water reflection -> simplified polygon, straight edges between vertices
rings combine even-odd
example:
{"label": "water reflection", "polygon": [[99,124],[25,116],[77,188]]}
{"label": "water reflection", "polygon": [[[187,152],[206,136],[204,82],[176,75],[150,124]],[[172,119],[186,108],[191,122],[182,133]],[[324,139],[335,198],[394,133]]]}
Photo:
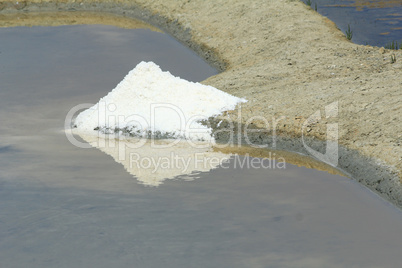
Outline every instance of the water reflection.
{"label": "water reflection", "polygon": [[333,6],[346,7],[355,7],[357,11],[361,11],[365,9],[366,8],[385,8],[396,7],[400,7],[402,4],[400,0],[349,0],[341,0],[342,4],[335,5]]}
{"label": "water reflection", "polygon": [[[143,60],[151,60],[170,70],[172,74],[193,81],[201,81],[218,72],[200,58],[192,51],[164,33],[154,31],[153,27],[142,22],[122,18],[111,15],[72,12],[67,14],[61,13],[45,14],[18,14],[0,15],[0,26],[63,25],[69,23],[92,23],[98,25],[74,25],[51,27],[22,27],[0,28],[0,123],[0,178],[7,181],[25,180],[60,186],[79,185],[83,188],[130,192],[138,190],[139,185],[116,163],[103,153],[96,149],[83,150],[70,144],[62,131],[65,117],[69,110],[79,103],[95,102],[110,91],[123,78],[126,73]],[[99,24],[122,25],[136,30],[125,29]]]}
{"label": "water reflection", "polygon": [[110,156],[118,163],[122,164],[127,172],[134,176],[141,183],[148,186],[157,186],[163,183],[164,180],[169,179],[178,178],[186,180],[194,180],[200,172],[206,172],[216,168],[229,159],[231,155],[218,152],[214,152],[211,147],[206,144],[198,143],[192,146],[187,141],[161,140],[148,140],[132,138],[118,139],[103,137],[77,132],[74,133],[78,135],[92,146]]}
{"label": "water reflection", "polygon": [[74,25],[100,25],[98,24],[114,26],[127,29],[149,29],[158,32],[162,32],[160,29],[153,26],[142,21],[129,18],[113,14],[106,13],[84,12],[34,12],[13,14],[0,14],[0,27],[8,27],[25,26],[29,27],[36,26],[51,26]]}

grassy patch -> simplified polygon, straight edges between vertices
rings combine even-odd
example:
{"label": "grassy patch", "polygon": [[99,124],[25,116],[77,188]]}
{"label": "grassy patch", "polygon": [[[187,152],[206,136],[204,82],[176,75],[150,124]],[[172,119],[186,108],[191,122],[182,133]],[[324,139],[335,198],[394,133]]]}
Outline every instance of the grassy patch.
{"label": "grassy patch", "polygon": [[349,40],[351,40],[353,36],[353,32],[350,27],[350,24],[348,24],[348,28],[345,33],[346,34],[346,38]]}
{"label": "grassy patch", "polygon": [[[311,1],[313,0],[306,0],[305,4],[309,6],[310,7],[312,7],[313,2]],[[317,11],[318,10],[318,6],[317,3],[314,3],[314,10]]]}
{"label": "grassy patch", "polygon": [[397,41],[393,41],[388,43],[387,43],[384,48],[389,49],[397,50],[401,48],[402,48],[402,46],[400,44],[399,45]]}

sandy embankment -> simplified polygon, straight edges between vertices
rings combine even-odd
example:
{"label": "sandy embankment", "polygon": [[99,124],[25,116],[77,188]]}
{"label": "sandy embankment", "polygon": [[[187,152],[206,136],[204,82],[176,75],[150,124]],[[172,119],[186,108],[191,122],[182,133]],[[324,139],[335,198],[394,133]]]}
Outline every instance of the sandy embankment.
{"label": "sandy embankment", "polygon": [[[402,125],[399,118],[402,113],[402,52],[357,45],[349,42],[333,23],[312,10],[302,3],[294,0],[272,1],[247,1],[243,0],[221,1],[184,0],[86,1],[27,1],[20,2],[6,1],[0,2],[0,14],[31,11],[73,11],[77,10],[102,11],[143,19],[162,28],[192,48],[213,65],[225,71],[203,82],[237,96],[246,98],[250,101],[243,106],[240,121],[245,124],[252,116],[261,116],[270,122],[268,129],[262,120],[254,120],[253,125],[258,128],[266,128],[267,132],[251,135],[251,142],[272,145],[270,135],[277,134],[277,148],[306,153],[300,137],[303,133],[314,140],[314,148],[325,152],[327,124],[337,123],[339,131],[339,167],[347,171],[356,179],[391,201],[402,206],[401,180],[402,154]],[[333,118],[324,116],[325,106],[338,101],[338,112]],[[302,132],[302,124],[317,111],[321,111],[322,119],[315,123],[308,124]],[[282,115],[284,119],[279,120],[273,133],[272,119],[278,120]],[[396,55],[397,63],[391,64],[391,54]]]}

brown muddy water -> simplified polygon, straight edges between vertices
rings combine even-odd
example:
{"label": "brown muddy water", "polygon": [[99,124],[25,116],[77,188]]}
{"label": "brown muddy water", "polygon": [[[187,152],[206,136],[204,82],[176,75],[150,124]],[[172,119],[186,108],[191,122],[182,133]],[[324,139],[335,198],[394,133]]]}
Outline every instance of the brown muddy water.
{"label": "brown muddy water", "polygon": [[[349,24],[353,34],[352,41],[359,44],[383,47],[395,40],[402,45],[402,1],[398,0],[313,0],[311,5],[314,10],[317,4],[317,11],[335,22],[338,27],[345,33]],[[306,3],[308,1],[302,0]]]}
{"label": "brown muddy water", "polygon": [[200,81],[217,72],[185,47],[166,34],[145,29],[125,29],[101,25],[79,25],[52,27],[17,27],[0,29],[0,267],[222,267],[398,267],[402,261],[402,212],[351,179],[325,172],[272,161],[258,166],[259,159],[245,156],[235,157],[211,170],[163,180],[157,188],[141,182],[142,171],[127,168],[122,161],[118,162],[110,151],[77,148],[68,141],[63,131],[64,119],[69,109],[79,103],[96,102],[116,85],[141,60],[154,61],[173,74],[192,81]]}

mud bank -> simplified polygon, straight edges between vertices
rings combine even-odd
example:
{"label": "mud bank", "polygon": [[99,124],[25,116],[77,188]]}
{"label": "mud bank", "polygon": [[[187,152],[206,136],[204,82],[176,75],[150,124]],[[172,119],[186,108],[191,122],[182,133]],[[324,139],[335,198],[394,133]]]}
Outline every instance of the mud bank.
{"label": "mud bank", "polygon": [[[402,113],[402,82],[401,78],[402,64],[402,52],[367,46],[361,46],[349,42],[333,23],[298,1],[291,0],[275,1],[247,1],[243,0],[221,1],[168,1],[164,0],[148,1],[143,0],[129,1],[74,1],[0,1],[0,14],[22,14],[26,12],[67,11],[101,11],[141,19],[161,28],[189,46],[212,65],[224,72],[203,81],[231,94],[250,100],[240,110],[227,114],[243,126],[251,126],[261,131],[250,134],[247,141],[240,135],[238,141],[250,142],[282,150],[289,150],[307,154],[306,144],[324,154],[327,139],[339,139],[339,167],[356,179],[395,204],[402,208],[401,174],[402,160],[402,125],[399,118]],[[327,127],[337,123],[337,135],[327,135]],[[325,114],[326,106],[337,103],[337,112]],[[221,133],[216,137],[224,143],[229,138]],[[396,63],[390,63],[393,53],[396,58]]]}

